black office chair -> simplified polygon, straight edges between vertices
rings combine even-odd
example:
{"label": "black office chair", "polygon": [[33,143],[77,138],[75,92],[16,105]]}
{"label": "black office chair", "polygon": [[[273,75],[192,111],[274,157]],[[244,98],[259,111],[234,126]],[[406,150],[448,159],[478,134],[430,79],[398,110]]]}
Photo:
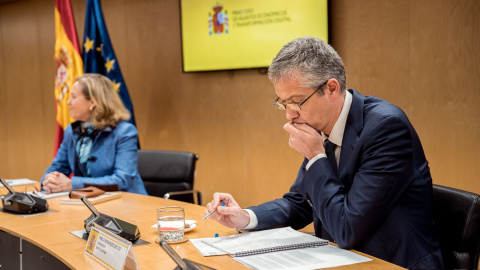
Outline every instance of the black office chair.
{"label": "black office chair", "polygon": [[480,250],[480,196],[477,194],[453,188],[437,185],[433,185],[433,216],[436,226],[436,230],[446,269],[477,269]]}
{"label": "black office chair", "polygon": [[193,189],[194,183],[196,162],[199,155],[189,152],[154,150],[138,150],[138,169],[148,194],[152,196],[162,197],[166,199],[173,199],[202,205],[202,196],[200,192]]}

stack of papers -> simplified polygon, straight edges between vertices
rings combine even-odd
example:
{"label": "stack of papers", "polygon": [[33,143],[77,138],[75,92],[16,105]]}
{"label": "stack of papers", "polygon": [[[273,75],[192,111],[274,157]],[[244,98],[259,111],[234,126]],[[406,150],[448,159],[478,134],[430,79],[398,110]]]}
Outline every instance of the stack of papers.
{"label": "stack of papers", "polygon": [[203,256],[212,256],[229,254],[235,260],[251,268],[260,270],[267,269],[301,270],[310,269],[315,269],[339,266],[371,261],[371,259],[357,254],[328,244],[327,240],[321,239],[311,235],[299,232],[289,227],[284,228],[252,232],[220,237],[212,238],[190,239],[191,242]]}

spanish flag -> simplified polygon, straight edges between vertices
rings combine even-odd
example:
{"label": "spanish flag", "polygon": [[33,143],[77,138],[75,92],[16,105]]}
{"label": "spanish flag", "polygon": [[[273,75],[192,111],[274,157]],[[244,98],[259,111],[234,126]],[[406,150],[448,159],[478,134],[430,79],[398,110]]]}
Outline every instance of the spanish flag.
{"label": "spanish flag", "polygon": [[76,29],[71,6],[70,0],[55,0],[55,32],[56,36],[55,51],[54,57],[57,64],[55,86],[56,112],[56,121],[57,123],[54,150],[55,155],[63,139],[63,135],[65,128],[75,120],[70,117],[69,108],[67,102],[71,95],[72,88],[75,78],[83,74],[83,64],[80,47],[78,42]]}

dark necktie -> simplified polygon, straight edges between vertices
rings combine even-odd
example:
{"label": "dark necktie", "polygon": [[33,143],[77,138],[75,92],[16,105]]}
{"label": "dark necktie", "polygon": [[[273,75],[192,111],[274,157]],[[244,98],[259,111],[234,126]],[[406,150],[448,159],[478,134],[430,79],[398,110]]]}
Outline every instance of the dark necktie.
{"label": "dark necktie", "polygon": [[336,145],[327,139],[324,143],[324,147],[326,152],[327,158],[330,163],[336,172],[337,170],[337,166],[335,157],[335,153]]}

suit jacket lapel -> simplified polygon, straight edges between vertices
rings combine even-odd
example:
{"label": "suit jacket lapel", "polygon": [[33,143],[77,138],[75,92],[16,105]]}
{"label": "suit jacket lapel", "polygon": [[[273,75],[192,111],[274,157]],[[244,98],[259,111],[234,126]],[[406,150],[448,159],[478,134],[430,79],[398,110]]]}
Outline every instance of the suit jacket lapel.
{"label": "suit jacket lapel", "polygon": [[342,144],[341,153],[339,162],[338,175],[341,180],[346,172],[345,167],[349,160],[351,156],[352,151],[356,145],[359,134],[363,128],[363,113],[364,103],[365,97],[353,89],[348,90],[353,95],[352,103],[348,115],[343,137]]}

